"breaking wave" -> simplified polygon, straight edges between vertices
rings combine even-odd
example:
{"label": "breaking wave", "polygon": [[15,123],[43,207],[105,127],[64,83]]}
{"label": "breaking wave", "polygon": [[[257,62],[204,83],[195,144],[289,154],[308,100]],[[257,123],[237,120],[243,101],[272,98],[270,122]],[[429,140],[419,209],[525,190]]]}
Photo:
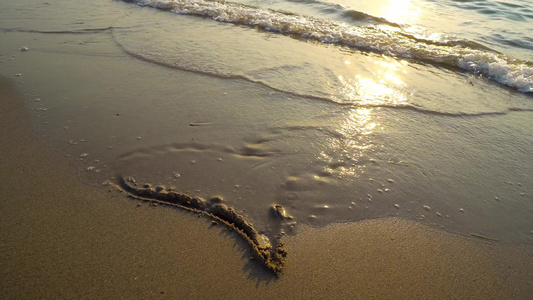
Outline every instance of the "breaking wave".
{"label": "breaking wave", "polygon": [[485,76],[492,80],[525,93],[533,93],[533,63],[511,58],[475,43],[466,41],[444,42],[418,39],[396,28],[388,30],[374,26],[355,26],[340,22],[250,6],[236,3],[199,0],[123,0],[125,1],[169,11],[177,14],[192,15],[208,18],[220,22],[229,23],[256,28],[260,30],[287,35],[297,39],[315,41],[319,43],[338,45],[360,51],[377,53],[421,63],[436,65],[450,69],[457,69]]}

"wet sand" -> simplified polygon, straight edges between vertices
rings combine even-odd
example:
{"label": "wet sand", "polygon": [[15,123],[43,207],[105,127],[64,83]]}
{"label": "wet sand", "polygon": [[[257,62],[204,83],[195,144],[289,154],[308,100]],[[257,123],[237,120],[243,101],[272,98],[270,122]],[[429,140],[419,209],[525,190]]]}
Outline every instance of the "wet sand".
{"label": "wet sand", "polygon": [[301,227],[296,235],[284,238],[288,252],[287,264],[283,274],[277,278],[252,259],[248,246],[238,235],[218,226],[212,226],[210,220],[172,208],[141,203],[104,187],[92,187],[80,182],[75,166],[66,158],[43,145],[33,134],[23,97],[9,80],[0,77],[0,212],[0,295],[7,299],[27,299],[162,298],[203,299],[214,298],[235,299],[277,297],[326,299],[331,298],[374,299],[528,299],[533,293],[533,250],[500,243],[449,234],[414,222],[391,218],[317,228]]}

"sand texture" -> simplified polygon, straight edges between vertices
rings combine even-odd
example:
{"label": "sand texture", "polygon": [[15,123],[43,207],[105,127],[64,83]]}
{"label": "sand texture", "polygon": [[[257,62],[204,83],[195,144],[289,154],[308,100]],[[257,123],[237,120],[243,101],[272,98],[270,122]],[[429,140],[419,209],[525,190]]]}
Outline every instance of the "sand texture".
{"label": "sand texture", "polygon": [[9,81],[0,78],[0,212],[0,296],[5,299],[157,299],[258,299],[276,297],[296,299],[528,299],[533,293],[532,283],[533,257],[530,251],[501,243],[445,233],[414,222],[391,218],[347,224],[338,224],[320,228],[300,227],[296,235],[284,237],[288,253],[284,273],[278,278],[253,260],[247,243],[238,235],[222,226],[212,226],[211,220],[175,208],[150,205],[128,197],[107,187],[92,187],[80,182],[75,168],[68,159],[43,145],[33,134],[23,98]]}

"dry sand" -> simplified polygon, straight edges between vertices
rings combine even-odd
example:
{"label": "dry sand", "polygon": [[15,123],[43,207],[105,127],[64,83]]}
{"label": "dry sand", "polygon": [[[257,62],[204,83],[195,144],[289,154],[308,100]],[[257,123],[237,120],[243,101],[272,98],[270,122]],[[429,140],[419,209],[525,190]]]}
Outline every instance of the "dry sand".
{"label": "dry sand", "polygon": [[5,299],[73,299],[119,298],[132,299],[164,298],[177,299],[234,299],[279,297],[301,299],[529,299],[533,293],[533,250],[454,235],[416,223],[393,218],[315,228],[302,227],[295,236],[286,236],[285,241],[289,253],[285,273],[277,279],[252,260],[246,245],[238,236],[220,227],[212,227],[209,220],[168,207],[143,204],[103,187],[92,187],[79,182],[75,168],[69,160],[45,146],[34,137],[24,104],[25,100],[8,80],[0,78],[0,230],[0,296]]}

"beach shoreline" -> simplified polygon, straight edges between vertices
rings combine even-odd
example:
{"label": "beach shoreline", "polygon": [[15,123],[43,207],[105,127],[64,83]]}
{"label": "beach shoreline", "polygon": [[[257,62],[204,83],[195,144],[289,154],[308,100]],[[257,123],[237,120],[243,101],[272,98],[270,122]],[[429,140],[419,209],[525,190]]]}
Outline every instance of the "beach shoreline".
{"label": "beach shoreline", "polygon": [[[2,4],[2,44],[0,56],[0,73],[14,81],[27,98],[27,106],[35,134],[42,143],[69,158],[83,182],[94,186],[117,181],[117,174],[135,178],[141,185],[145,183],[208,199],[218,197],[255,225],[259,233],[272,237],[277,234],[276,225],[269,216],[269,206],[278,204],[284,207],[298,225],[323,226],[332,223],[396,216],[462,235],[477,234],[507,242],[531,245],[532,181],[533,166],[528,149],[533,147],[533,127],[529,126],[531,99],[468,75],[369,53],[343,53],[339,47],[304,42],[281,35],[272,40],[263,32],[195,17],[179,15],[117,1],[71,2],[54,1],[36,7],[11,0]],[[393,75],[405,83],[405,89],[381,84],[380,74]],[[335,102],[336,93],[350,92],[357,103],[346,105]],[[267,81],[290,85],[286,89],[268,85]],[[319,90],[327,99],[309,97]],[[392,105],[386,104],[394,95],[401,101]],[[268,64],[262,66],[264,53],[269,53]],[[219,76],[218,71],[237,77]],[[353,75],[365,80],[353,82]],[[330,60],[334,65],[318,64]],[[215,71],[205,73],[202,68]]]}
{"label": "beach shoreline", "polygon": [[179,210],[163,206],[153,206],[130,199],[105,187],[92,187],[79,181],[76,168],[69,159],[45,146],[35,138],[25,104],[26,100],[12,80],[0,77],[0,134],[2,157],[0,161],[0,207],[3,213],[0,223],[0,294],[7,298],[126,298],[235,298],[248,299],[270,296],[282,296],[292,298],[369,298],[392,299],[404,298],[449,299],[526,299],[532,294],[533,257],[529,249],[447,233],[415,222],[389,218],[342,224],[332,224],[322,228],[300,227],[296,235],[286,237],[287,267],[278,279],[253,260],[245,242],[237,235],[221,227],[212,227],[211,221]]}

